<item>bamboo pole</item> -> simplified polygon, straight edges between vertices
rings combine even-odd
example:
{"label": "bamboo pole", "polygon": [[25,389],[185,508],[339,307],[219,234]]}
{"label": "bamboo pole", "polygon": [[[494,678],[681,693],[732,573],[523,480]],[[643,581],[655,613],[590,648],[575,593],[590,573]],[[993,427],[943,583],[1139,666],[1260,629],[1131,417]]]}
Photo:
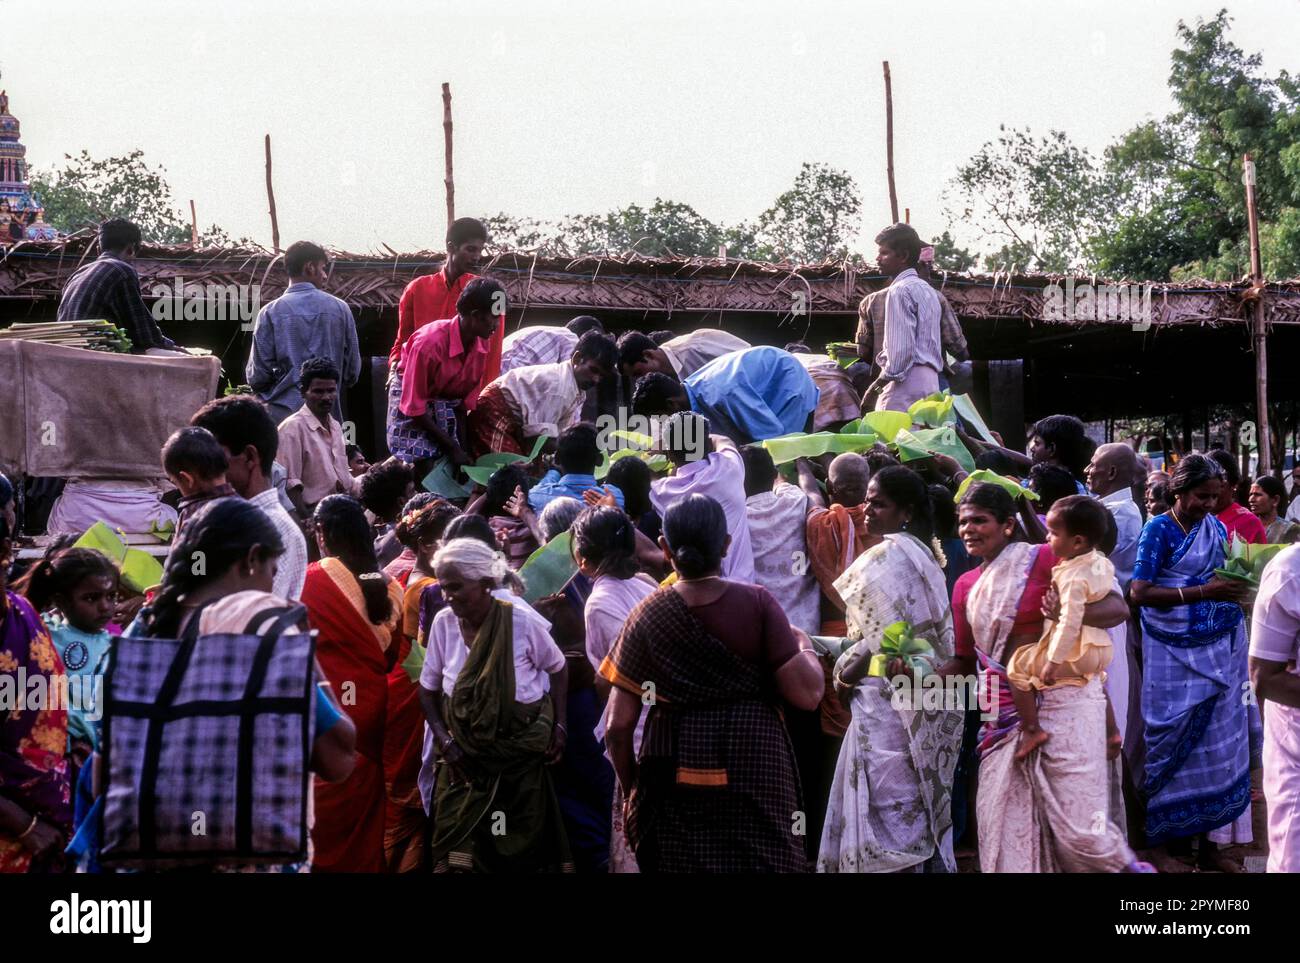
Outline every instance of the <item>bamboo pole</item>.
{"label": "bamboo pole", "polygon": [[194,199],[190,199],[191,217],[191,248],[198,248],[198,234],[196,210]]}
{"label": "bamboo pole", "polygon": [[1269,423],[1268,398],[1267,335],[1265,318],[1264,287],[1258,230],[1258,220],[1255,190],[1255,169],[1249,153],[1243,155],[1243,180],[1246,192],[1252,282],[1255,293],[1253,335],[1255,355],[1256,382],[1257,430],[1260,474],[1271,474],[1273,470],[1272,459],[1272,439]]}
{"label": "bamboo pole", "polygon": [[883,61],[886,109],[887,173],[891,213],[891,222],[896,224],[899,220],[899,211],[895,184],[893,146],[893,126],[892,93],[890,70],[888,61]]}
{"label": "bamboo pole", "polygon": [[441,85],[443,105],[443,119],[445,158],[445,178],[444,180],[448,231],[455,219],[455,196],[453,172],[453,130],[451,108],[451,94],[449,84],[445,82]]}
{"label": "bamboo pole", "polygon": [[273,249],[277,256],[280,252],[280,238],[276,208],[272,182],[272,164],[271,139],[269,133],[265,135],[265,163],[266,185],[272,231]]}

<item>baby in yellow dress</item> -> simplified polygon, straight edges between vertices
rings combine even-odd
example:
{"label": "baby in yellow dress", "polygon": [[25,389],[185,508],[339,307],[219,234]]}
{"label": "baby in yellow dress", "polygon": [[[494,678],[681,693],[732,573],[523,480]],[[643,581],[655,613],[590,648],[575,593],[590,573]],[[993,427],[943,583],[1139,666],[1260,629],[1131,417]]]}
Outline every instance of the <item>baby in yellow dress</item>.
{"label": "baby in yellow dress", "polygon": [[1112,643],[1108,631],[1082,624],[1086,604],[1104,599],[1114,588],[1115,568],[1097,548],[1108,531],[1109,513],[1101,503],[1086,496],[1076,495],[1057,500],[1047,516],[1048,543],[1060,561],[1052,569],[1052,583],[1060,598],[1059,621],[1047,621],[1039,642],[1021,647],[1010,657],[1007,669],[1021,730],[1015,757],[1022,760],[1050,737],[1039,725],[1036,690],[1061,685],[1082,686],[1094,678],[1102,677],[1113,656]]}

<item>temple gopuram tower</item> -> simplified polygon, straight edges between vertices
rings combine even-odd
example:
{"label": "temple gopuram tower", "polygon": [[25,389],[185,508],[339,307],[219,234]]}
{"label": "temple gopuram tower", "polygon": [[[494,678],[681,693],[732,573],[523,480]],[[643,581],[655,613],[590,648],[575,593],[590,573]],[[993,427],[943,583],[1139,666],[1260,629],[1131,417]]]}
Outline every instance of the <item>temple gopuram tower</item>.
{"label": "temple gopuram tower", "polygon": [[20,125],[18,119],[10,114],[7,92],[0,90],[0,244],[26,239],[33,240],[55,240],[59,232],[42,220],[43,209],[38,198],[32,195],[28,181],[29,173],[25,157],[26,149],[20,141]]}

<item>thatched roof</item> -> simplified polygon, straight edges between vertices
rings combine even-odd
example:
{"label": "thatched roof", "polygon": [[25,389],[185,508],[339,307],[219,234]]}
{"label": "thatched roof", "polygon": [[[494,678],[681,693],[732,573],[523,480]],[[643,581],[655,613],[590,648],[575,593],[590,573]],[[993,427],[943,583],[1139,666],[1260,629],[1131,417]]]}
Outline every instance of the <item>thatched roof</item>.
{"label": "thatched roof", "polygon": [[[552,308],[584,312],[622,312],[663,317],[739,313],[791,316],[802,308],[812,315],[854,315],[862,298],[888,283],[872,266],[842,260],[810,265],[771,264],[722,258],[656,258],[633,254],[557,257],[505,251],[485,261],[480,271],[505,283],[514,309]],[[155,284],[171,288],[176,278],[195,285],[260,285],[263,303],[282,292],[287,280],[278,258],[262,248],[191,249],[187,246],[145,247],[135,262],[147,297]],[[330,291],[356,308],[384,313],[395,308],[405,286],[415,277],[439,270],[444,256],[439,252],[363,254],[335,250]],[[93,237],[85,233],[56,242],[19,242],[0,256],[0,301],[57,302],[63,284],[82,262],[97,255]],[[1043,324],[1045,288],[1064,276],[1037,274],[943,275],[943,292],[963,320],[1008,319]],[[1153,283],[1151,303],[1153,327],[1233,325],[1247,319],[1246,283]],[[1267,316],[1273,324],[1300,324],[1300,280],[1267,285]],[[1075,277],[1078,284],[1136,284],[1124,280]]]}

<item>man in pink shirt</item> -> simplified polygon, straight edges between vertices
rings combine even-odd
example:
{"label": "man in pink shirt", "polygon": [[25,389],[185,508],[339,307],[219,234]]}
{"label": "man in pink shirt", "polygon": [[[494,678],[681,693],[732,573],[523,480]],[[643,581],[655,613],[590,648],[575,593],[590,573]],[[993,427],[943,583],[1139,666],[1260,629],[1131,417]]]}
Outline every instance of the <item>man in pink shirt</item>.
{"label": "man in pink shirt", "polygon": [[1266,529],[1258,517],[1234,500],[1236,489],[1241,480],[1240,469],[1236,459],[1227,451],[1217,448],[1207,455],[1223,468],[1226,480],[1221,486],[1220,498],[1215,508],[1216,517],[1225,525],[1230,543],[1235,536],[1248,543],[1263,545],[1266,541]]}
{"label": "man in pink shirt", "polygon": [[391,454],[406,462],[420,464],[445,456],[458,466],[472,462],[464,447],[466,437],[465,420],[467,410],[473,406],[481,389],[482,376],[490,354],[490,340],[499,323],[498,311],[504,314],[507,296],[498,281],[479,277],[467,284],[456,303],[455,317],[434,321],[417,330],[403,348],[399,380],[400,390],[389,413],[387,441]]}

